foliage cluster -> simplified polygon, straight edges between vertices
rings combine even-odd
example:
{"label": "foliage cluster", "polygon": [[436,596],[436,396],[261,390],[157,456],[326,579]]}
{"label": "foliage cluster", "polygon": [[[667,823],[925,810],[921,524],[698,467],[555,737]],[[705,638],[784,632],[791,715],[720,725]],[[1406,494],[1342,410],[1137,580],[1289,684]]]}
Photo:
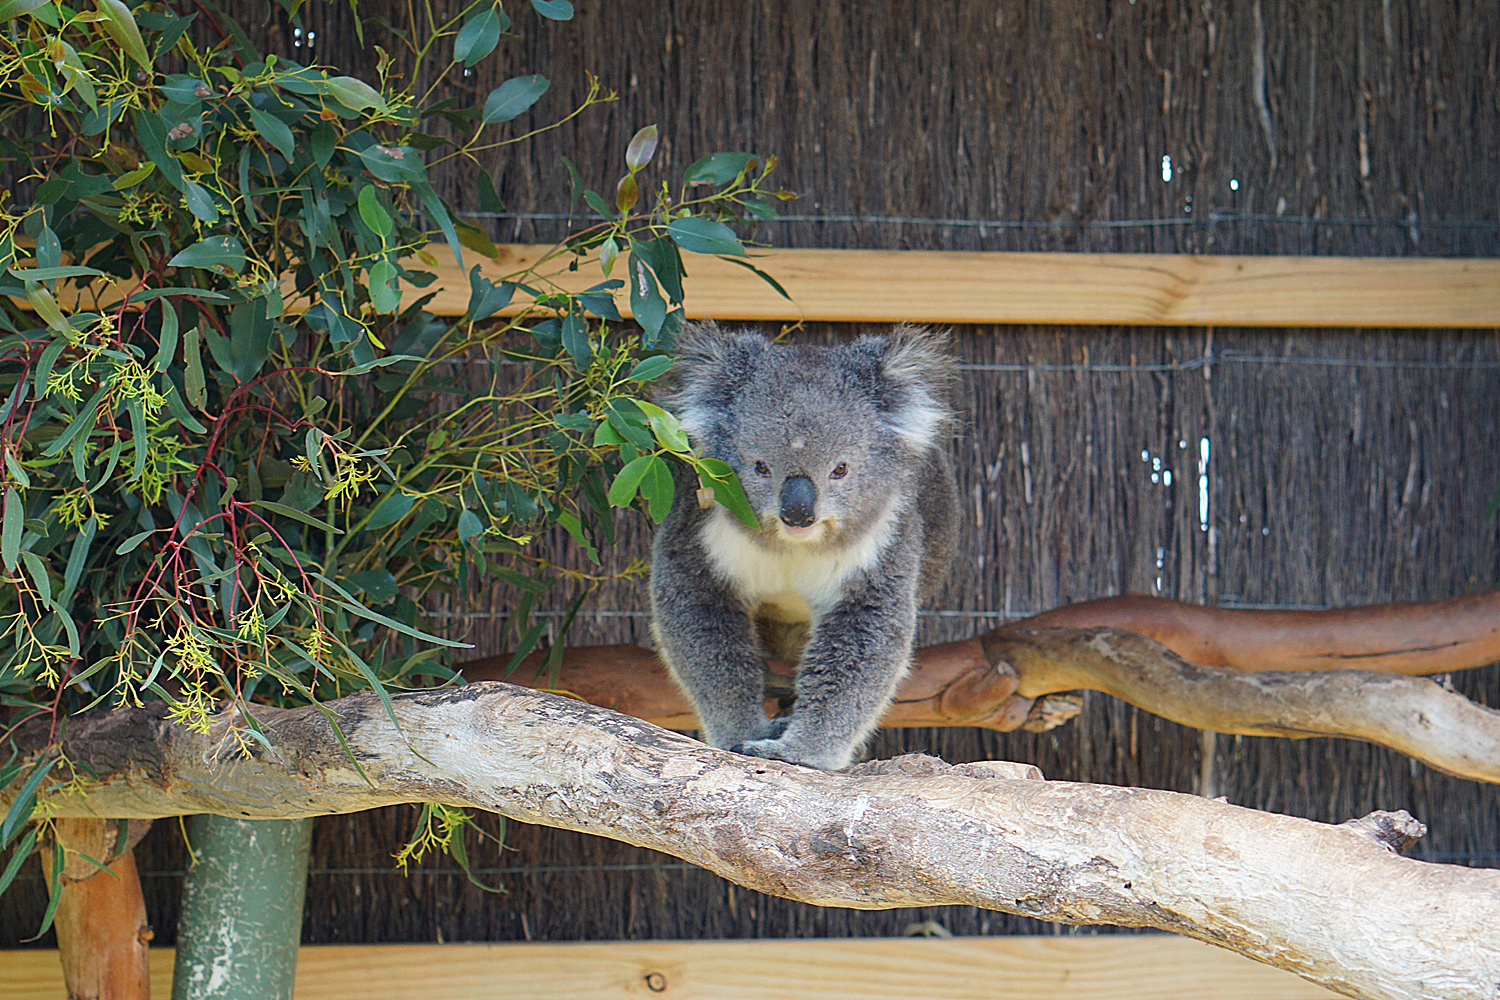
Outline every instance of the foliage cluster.
{"label": "foliage cluster", "polygon": [[[472,108],[441,96],[442,84],[491,54],[513,25],[498,2],[479,0],[446,21],[413,4],[396,58],[382,52],[377,80],[357,79],[256,51],[240,28],[202,3],[186,16],[157,0],[92,0],[81,10],[58,0],[0,1],[0,143],[26,202],[0,203],[0,613],[0,694],[10,722],[153,696],[169,702],[174,719],[201,728],[222,702],[316,703],[360,689],[441,682],[453,676],[435,653],[457,644],[422,627],[422,595],[500,576],[526,595],[512,619],[517,657],[536,647],[545,629],[530,613],[560,573],[527,544],[543,529],[558,524],[591,553],[613,541],[615,507],[636,503],[660,519],[673,493],[669,456],[688,462],[726,504],[748,513],[728,467],[693,455],[678,423],[647,398],[683,318],[683,251],[721,255],[753,269],[729,222],[774,216],[769,164],[742,153],[713,153],[694,164],[677,187],[644,184],[658,141],[654,125],[635,135],[612,202],[569,177],[598,220],[557,248],[548,266],[602,266],[602,281],[578,295],[561,291],[541,267],[507,277],[472,262],[498,251],[435,192],[429,170],[517,140],[512,125],[549,90],[539,74],[508,79]],[[427,311],[439,254],[470,266],[467,314],[444,320]],[[565,0],[533,0],[527,17],[569,18]],[[625,293],[640,327],[622,323],[616,297]],[[595,82],[584,107],[610,98]],[[281,0],[293,18],[301,0]]]}

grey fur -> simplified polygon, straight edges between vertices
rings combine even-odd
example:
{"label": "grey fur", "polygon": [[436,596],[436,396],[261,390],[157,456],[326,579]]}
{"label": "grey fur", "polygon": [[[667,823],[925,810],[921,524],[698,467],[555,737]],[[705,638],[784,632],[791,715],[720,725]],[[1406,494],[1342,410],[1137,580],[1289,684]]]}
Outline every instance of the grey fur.
{"label": "grey fur", "polygon": [[[674,507],[656,535],[651,582],[652,626],[659,653],[699,712],[707,743],[753,755],[835,770],[849,764],[876,725],[910,664],[918,603],[932,597],[945,572],[956,533],[956,493],[946,443],[954,422],[949,390],[954,368],[944,335],[909,326],[832,347],[775,345],[757,332],[731,333],[710,323],[689,327],[680,338],[675,388],[663,398],[703,455],[723,460],[735,469],[762,527],[750,530],[720,505],[700,509],[691,472],[679,473]],[[799,661],[792,715],[769,720],[764,713],[763,657],[768,653]]]}

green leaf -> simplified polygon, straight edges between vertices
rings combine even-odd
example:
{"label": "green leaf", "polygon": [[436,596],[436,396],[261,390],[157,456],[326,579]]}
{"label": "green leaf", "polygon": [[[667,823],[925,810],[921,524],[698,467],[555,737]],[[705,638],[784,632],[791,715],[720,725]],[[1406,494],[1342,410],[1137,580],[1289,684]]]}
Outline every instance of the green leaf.
{"label": "green leaf", "polygon": [[194,181],[184,179],[182,187],[185,202],[191,213],[201,221],[211,224],[216,223],[220,217],[212,197],[206,189]]}
{"label": "green leaf", "polygon": [[206,402],[206,383],[201,354],[199,327],[194,327],[185,334],[183,340],[184,359],[185,363],[184,384],[188,402],[201,410]]}
{"label": "green leaf", "polygon": [[263,297],[236,304],[231,312],[230,323],[229,353],[232,367],[231,372],[241,384],[250,382],[259,372],[269,355],[272,329],[272,325],[266,313],[267,302]]}
{"label": "green leaf", "polygon": [[251,107],[248,112],[257,132],[273,146],[289,161],[295,159],[296,145],[291,128],[279,119],[258,108]]}
{"label": "green leaf", "polygon": [[563,527],[580,547],[584,549],[592,562],[599,563],[599,558],[596,547],[584,533],[582,525],[576,514],[568,510],[560,510],[556,515],[556,522]]}
{"label": "green leaf", "polygon": [[491,259],[497,258],[500,253],[487,234],[477,227],[468,223],[461,219],[455,219],[455,227],[460,244],[481,254]]}
{"label": "green leaf", "polygon": [[185,191],[185,183],[180,162],[168,152],[166,144],[168,136],[167,127],[159,115],[148,110],[136,111],[134,116],[136,136],[143,150],[169,183],[180,191]]}
{"label": "green leaf", "polygon": [[570,312],[563,317],[561,336],[563,345],[580,371],[587,371],[592,359],[592,349],[586,325],[581,316],[575,312]]}
{"label": "green leaf", "polygon": [[45,763],[39,762],[33,765],[30,774],[17,792],[0,827],[0,845],[8,844],[19,829],[29,820],[35,804],[35,795],[42,782],[53,767],[60,762],[61,757],[55,757]]}
{"label": "green leaf", "polygon": [[661,407],[646,400],[640,400],[637,405],[644,411],[657,440],[663,447],[676,452],[686,452],[690,450],[690,444],[678,418]]}
{"label": "green leaf", "polygon": [[659,134],[657,125],[653,124],[640,129],[632,138],[627,147],[625,158],[628,167],[633,173],[650,162],[658,146]]}
{"label": "green leaf", "polygon": [[388,183],[412,183],[425,178],[425,166],[418,151],[408,146],[390,147],[378,144],[373,144],[358,153],[366,168],[377,178]]}
{"label": "green leaf", "polygon": [[62,589],[57,600],[59,607],[66,606],[69,602],[76,587],[88,555],[91,544],[99,526],[97,517],[89,517],[75,539],[65,569]]}
{"label": "green leaf", "polygon": [[738,237],[725,225],[702,217],[690,216],[673,220],[667,227],[669,235],[682,249],[697,253],[745,256],[746,252]]}
{"label": "green leaf", "polygon": [[24,523],[24,505],[17,489],[13,486],[6,489],[3,501],[3,518],[0,518],[0,561],[7,572],[15,572]]}
{"label": "green leaf", "polygon": [[733,180],[746,170],[755,159],[751,154],[739,152],[718,152],[698,160],[688,168],[683,177],[684,183],[690,185],[708,184],[719,185]]}
{"label": "green leaf", "polygon": [[485,101],[481,117],[482,124],[490,124],[512,120],[535,104],[551,85],[545,76],[531,75],[509,79],[492,91]]}
{"label": "green leaf", "polygon": [[619,217],[614,208],[607,203],[602,196],[592,190],[584,190],[583,196],[586,203],[598,214],[605,219],[613,220]]}
{"label": "green leaf", "polygon": [[666,318],[667,306],[658,287],[655,274],[638,253],[632,252],[629,263],[631,309],[635,319],[643,328],[648,342],[654,342],[659,335]]}
{"label": "green leaf", "polygon": [[37,829],[29,828],[13,852],[3,872],[0,872],[0,895],[4,894],[10,886],[23,863],[29,859],[37,838]]}
{"label": "green leaf", "polygon": [[455,227],[451,211],[436,194],[428,181],[424,180],[419,183],[413,183],[412,188],[418,195],[419,200],[430,219],[437,222],[445,237],[459,267],[463,266],[459,239]]}
{"label": "green leaf", "polygon": [[652,357],[645,358],[638,362],[627,376],[628,381],[649,382],[666,373],[672,365],[672,357],[665,355],[657,355]]}
{"label": "green leaf", "polygon": [[123,190],[127,187],[134,187],[143,180],[156,172],[156,163],[146,160],[127,174],[121,174],[114,178],[114,190]]}
{"label": "green leaf", "polygon": [[38,601],[50,609],[55,609],[51,580],[46,562],[37,554],[28,550],[22,550],[19,554],[20,562],[26,567],[36,591],[36,597]]}
{"label": "green leaf", "polygon": [[344,589],[321,573],[310,572],[310,576],[322,582],[344,598],[339,604],[346,610],[359,616],[394,629],[399,632],[421,640],[453,648],[472,648],[471,644],[460,641],[452,640],[420,631],[411,626],[375,612],[363,606]]}
{"label": "green leaf", "polygon": [[223,274],[238,274],[243,271],[247,258],[242,244],[233,236],[222,235],[209,237],[187,247],[175,254],[168,262],[170,266],[190,266],[214,271]]}
{"label": "green leaf", "polygon": [[380,202],[376,186],[367,185],[361,189],[358,199],[358,210],[363,221],[384,241],[391,235],[395,227],[392,219]]}
{"label": "green leaf", "polygon": [[367,83],[352,76],[339,76],[330,78],[322,82],[327,92],[346,107],[354,111],[362,111],[373,108],[383,114],[388,113],[388,108],[382,95]]}
{"label": "green leaf", "polygon": [[365,374],[374,369],[404,363],[418,363],[425,360],[418,356],[405,354],[383,356],[344,370],[325,372],[325,374],[337,376],[355,376]]}
{"label": "green leaf", "polygon": [[640,486],[641,493],[647,500],[648,513],[654,523],[660,524],[667,515],[671,507],[674,493],[674,481],[669,467],[661,456],[649,456],[650,460]]}
{"label": "green leaf", "polygon": [[470,67],[493,51],[498,43],[501,33],[501,25],[495,8],[490,6],[470,18],[457,34],[454,44],[453,62],[463,62],[466,67]]}
{"label": "green leaf", "polygon": [[121,0],[95,0],[97,10],[103,17],[100,23],[106,32],[143,70],[150,72],[152,65],[139,29],[129,7]]}
{"label": "green leaf", "polygon": [[457,531],[459,539],[462,544],[468,544],[475,536],[482,536],[485,529],[481,519],[472,511],[466,508],[460,512],[457,523]]}
{"label": "green leaf", "polygon": [[285,517],[288,517],[324,531],[332,532],[334,534],[344,534],[335,526],[288,505],[266,500],[248,502],[250,506],[260,507]]}
{"label": "green leaf", "polygon": [[755,273],[773,288],[778,294],[789,302],[793,301],[791,297],[783,287],[772,276],[751,264],[747,261],[730,257],[721,257],[721,259],[745,268]]}
{"label": "green leaf", "polygon": [[710,481],[713,487],[716,501],[724,506],[749,528],[759,528],[759,524],[740,483],[732,468],[722,460],[706,458],[699,463],[700,472]]}
{"label": "green leaf", "polygon": [[598,254],[603,274],[608,277],[611,273],[620,251],[618,243],[614,237],[608,237],[600,244]]}
{"label": "green leaf", "polygon": [[32,307],[47,325],[51,329],[66,336],[71,334],[71,329],[64,317],[52,293],[35,281],[26,281],[26,296]]}
{"label": "green leaf", "polygon": [[574,15],[574,9],[570,0],[531,0],[532,7],[542,16],[552,20],[561,21],[571,20]]}
{"label": "green leaf", "polygon": [[89,276],[101,276],[106,273],[95,268],[75,265],[62,265],[46,268],[7,268],[9,273],[24,280],[35,281],[49,281],[61,278]]}
{"label": "green leaf", "polygon": [[45,4],[49,4],[53,0],[3,0],[0,4],[0,23],[8,22],[23,15],[34,12]]}
{"label": "green leaf", "polygon": [[652,455],[642,455],[627,463],[614,478],[608,491],[609,502],[614,506],[621,507],[628,506],[637,494],[642,481],[650,470],[653,462],[660,462],[659,457]]}
{"label": "green leaf", "polygon": [[169,377],[164,374],[160,381],[160,391],[165,398],[169,409],[173,416],[181,424],[193,432],[199,434],[207,434],[207,428],[188,411],[184,402],[176,387],[175,382]]}
{"label": "green leaf", "polygon": [[60,242],[55,232],[43,223],[36,238],[35,253],[36,259],[41,268],[49,270],[59,266],[61,261],[61,249]]}
{"label": "green leaf", "polygon": [[69,420],[65,428],[43,451],[43,456],[50,457],[60,454],[76,436],[87,437],[92,431],[97,417],[98,407],[111,390],[108,384],[99,387],[86,403],[76,411],[78,415]]}
{"label": "green leaf", "polygon": [[131,536],[119,545],[115,550],[115,555],[125,555],[137,548],[145,539],[156,533],[157,529],[151,529],[139,532]]}
{"label": "green leaf", "polygon": [[615,199],[616,209],[622,214],[628,213],[639,201],[639,192],[637,183],[634,174],[627,174],[618,182]]}
{"label": "green leaf", "polygon": [[411,510],[417,498],[401,491],[386,497],[374,508],[364,526],[368,530],[379,530],[397,522]]}
{"label": "green leaf", "polygon": [[682,265],[681,251],[670,238],[661,237],[648,240],[631,240],[631,251],[645,260],[660,284],[662,290],[670,301],[680,303],[684,298],[682,280],[685,275]]}
{"label": "green leaf", "polygon": [[395,282],[397,271],[394,265],[387,260],[380,260],[369,271],[369,289],[371,305],[375,312],[384,314],[395,312],[400,306],[401,293]]}
{"label": "green leaf", "polygon": [[507,281],[496,284],[481,275],[479,265],[475,265],[469,273],[471,294],[466,315],[470,321],[476,322],[492,315],[510,303],[516,289],[515,284]]}
{"label": "green leaf", "polygon": [[172,304],[163,302],[161,306],[161,320],[157,354],[153,357],[152,367],[155,372],[165,372],[176,354],[179,335],[179,319],[176,311]]}

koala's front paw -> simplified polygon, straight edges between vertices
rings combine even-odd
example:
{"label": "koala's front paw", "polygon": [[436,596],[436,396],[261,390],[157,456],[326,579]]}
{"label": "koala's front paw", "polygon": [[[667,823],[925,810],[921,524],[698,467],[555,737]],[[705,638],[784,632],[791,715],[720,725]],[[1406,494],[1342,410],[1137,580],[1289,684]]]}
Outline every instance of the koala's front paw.
{"label": "koala's front paw", "polygon": [[837,770],[847,765],[852,755],[846,751],[840,752],[826,748],[812,748],[787,739],[784,735],[777,738],[746,741],[731,747],[732,752],[755,757],[782,761],[822,770]]}

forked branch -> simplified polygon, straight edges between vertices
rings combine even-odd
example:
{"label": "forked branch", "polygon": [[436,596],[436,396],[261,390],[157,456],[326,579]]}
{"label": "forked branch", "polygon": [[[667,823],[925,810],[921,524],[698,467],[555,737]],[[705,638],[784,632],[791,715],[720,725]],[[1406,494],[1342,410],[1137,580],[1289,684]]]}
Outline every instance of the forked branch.
{"label": "forked branch", "polygon": [[1340,827],[1269,814],[1178,793],[1042,781],[1032,767],[1010,764],[947,765],[922,757],[827,773],[718,751],[628,716],[509,684],[479,683],[464,688],[395,696],[390,717],[377,697],[367,693],[331,703],[348,750],[317,708],[256,711],[269,746],[235,739],[226,718],[207,736],[165,724],[158,710],[126,709],[70,721],[62,748],[50,745],[43,725],[20,734],[23,752],[35,759],[61,750],[100,780],[80,794],[43,793],[46,806],[62,816],[158,817],[205,811],[254,819],[349,812],[397,802],[433,801],[492,810],[523,821],[594,833],[673,854],[753,889],[814,903],[867,909],[963,903],[1060,922],[1155,927],[1212,942],[1356,997],[1404,1000],[1433,996],[1492,1000],[1500,965],[1492,934],[1500,922],[1500,872],[1403,860],[1392,850],[1420,832],[1404,814],[1378,814]]}

